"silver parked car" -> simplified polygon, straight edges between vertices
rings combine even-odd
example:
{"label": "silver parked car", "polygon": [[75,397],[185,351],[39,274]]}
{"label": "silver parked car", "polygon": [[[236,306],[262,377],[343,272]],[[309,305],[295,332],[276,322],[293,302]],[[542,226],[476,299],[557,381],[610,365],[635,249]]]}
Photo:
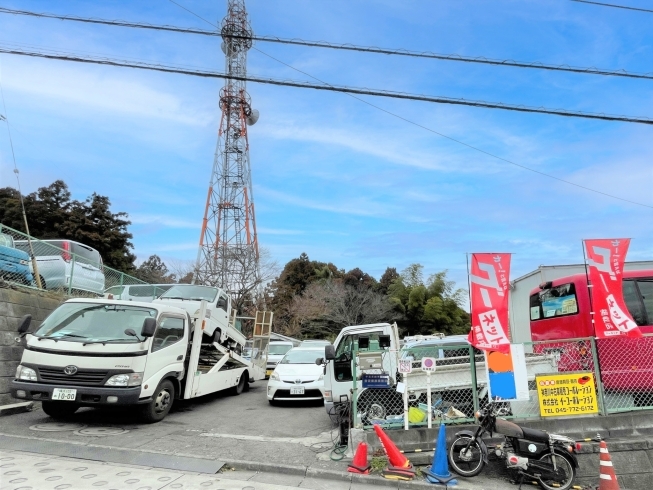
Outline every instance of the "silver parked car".
{"label": "silver parked car", "polygon": [[[42,287],[46,289],[69,289],[89,292],[100,295],[104,295],[105,281],[102,259],[98,251],[86,245],[75,241],[64,239],[56,240],[36,240],[32,242],[32,246],[36,260]],[[24,240],[15,241],[16,248],[30,253],[28,241]]]}

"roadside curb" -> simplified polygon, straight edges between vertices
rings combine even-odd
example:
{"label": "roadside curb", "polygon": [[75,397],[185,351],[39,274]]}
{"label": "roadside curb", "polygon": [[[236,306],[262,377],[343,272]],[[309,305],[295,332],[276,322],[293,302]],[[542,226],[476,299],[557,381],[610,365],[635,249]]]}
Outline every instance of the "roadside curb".
{"label": "roadside curb", "polygon": [[34,408],[34,402],[31,401],[27,402],[23,402],[11,404],[4,405],[0,406],[0,416],[10,415],[32,411]]}

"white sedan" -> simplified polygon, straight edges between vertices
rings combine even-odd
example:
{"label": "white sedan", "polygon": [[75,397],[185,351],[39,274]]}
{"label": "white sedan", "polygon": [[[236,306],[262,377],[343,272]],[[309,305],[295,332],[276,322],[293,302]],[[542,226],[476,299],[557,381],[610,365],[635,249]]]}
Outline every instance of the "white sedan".
{"label": "white sedan", "polygon": [[270,404],[279,401],[302,400],[322,400],[324,387],[323,378],[323,367],[315,363],[318,358],[324,357],[324,347],[297,347],[290,350],[276,366],[269,379],[267,389],[267,398]]}

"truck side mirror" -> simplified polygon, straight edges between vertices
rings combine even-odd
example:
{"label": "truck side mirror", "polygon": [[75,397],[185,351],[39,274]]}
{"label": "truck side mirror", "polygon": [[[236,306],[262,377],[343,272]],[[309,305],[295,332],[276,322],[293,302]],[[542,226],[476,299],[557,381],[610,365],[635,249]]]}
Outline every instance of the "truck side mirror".
{"label": "truck side mirror", "polygon": [[141,336],[145,338],[153,336],[155,332],[157,324],[155,318],[149,317],[144,320],[143,325],[141,332]]}
{"label": "truck side mirror", "polygon": [[319,366],[323,364],[324,362],[324,358],[317,358],[315,362],[315,364]]}
{"label": "truck side mirror", "polygon": [[335,347],[332,345],[328,345],[326,346],[325,347],[325,358],[327,361],[336,359],[335,352]]}
{"label": "truck side mirror", "polygon": [[31,323],[32,317],[32,316],[28,314],[24,316],[23,316],[19,324],[18,328],[18,332],[21,334],[26,333]]}

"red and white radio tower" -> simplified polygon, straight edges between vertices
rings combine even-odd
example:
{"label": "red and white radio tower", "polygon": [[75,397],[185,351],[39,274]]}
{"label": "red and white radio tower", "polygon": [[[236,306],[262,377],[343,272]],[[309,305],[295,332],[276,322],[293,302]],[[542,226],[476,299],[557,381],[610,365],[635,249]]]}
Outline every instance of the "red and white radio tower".
{"label": "red and white radio tower", "polygon": [[[194,283],[217,286],[229,291],[236,301],[241,304],[244,296],[255,291],[260,278],[259,259],[249,154],[247,127],[258,120],[258,111],[252,109],[245,82],[228,78],[220,92],[220,106],[222,113],[217,145],[202,225],[197,261],[194,274]],[[244,0],[228,0],[228,12],[221,25],[222,49],[226,57],[226,74],[237,77],[246,77],[247,52],[252,47],[252,31],[247,16]]]}

